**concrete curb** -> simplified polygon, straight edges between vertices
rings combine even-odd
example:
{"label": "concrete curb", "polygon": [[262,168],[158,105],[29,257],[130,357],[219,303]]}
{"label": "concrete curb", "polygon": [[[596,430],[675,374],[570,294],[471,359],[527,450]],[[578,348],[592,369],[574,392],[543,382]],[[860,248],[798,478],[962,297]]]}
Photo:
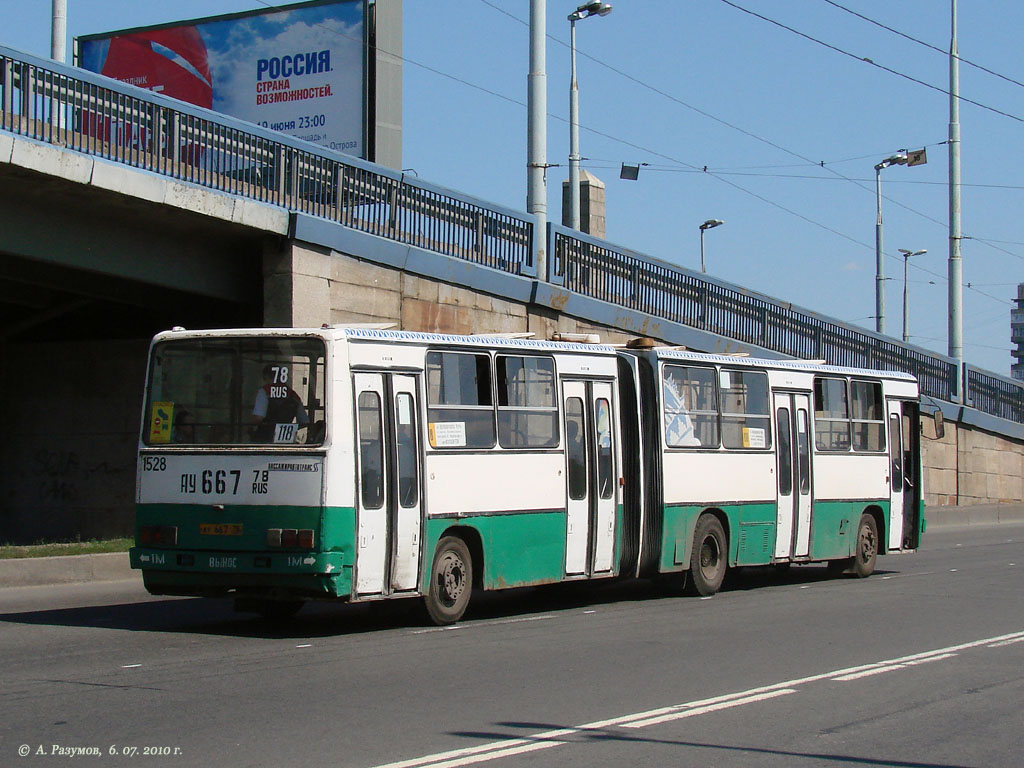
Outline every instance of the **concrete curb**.
{"label": "concrete curb", "polygon": [[[130,569],[128,552],[8,559],[0,560],[0,588],[124,580],[141,580],[141,571]],[[1009,503],[962,506],[940,506],[926,507],[927,530],[932,530],[952,527],[1024,522],[1024,504]]]}
{"label": "concrete curb", "polygon": [[926,537],[927,529],[969,525],[988,525],[1006,523],[1024,522],[1024,504],[1014,503],[1005,504],[987,504],[956,506],[941,506],[925,507],[925,517],[927,522]]}
{"label": "concrete curb", "polygon": [[141,572],[130,568],[128,552],[109,553],[63,556],[5,559],[0,560],[0,588],[90,582],[141,579]]}

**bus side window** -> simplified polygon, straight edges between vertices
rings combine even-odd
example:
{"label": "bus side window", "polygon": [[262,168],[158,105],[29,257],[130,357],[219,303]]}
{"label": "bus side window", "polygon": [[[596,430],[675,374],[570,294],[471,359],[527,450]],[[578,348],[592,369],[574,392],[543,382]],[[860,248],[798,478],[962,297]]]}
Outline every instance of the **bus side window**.
{"label": "bus side window", "polygon": [[826,377],[816,377],[814,381],[814,425],[816,448],[820,451],[848,451],[851,445],[849,408],[847,390],[847,383],[845,379]]}

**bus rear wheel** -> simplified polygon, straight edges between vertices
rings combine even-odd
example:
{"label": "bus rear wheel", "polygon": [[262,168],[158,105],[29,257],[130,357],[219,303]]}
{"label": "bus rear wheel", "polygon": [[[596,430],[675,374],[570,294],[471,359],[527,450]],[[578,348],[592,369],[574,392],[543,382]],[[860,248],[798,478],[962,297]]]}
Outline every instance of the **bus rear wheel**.
{"label": "bus rear wheel", "polygon": [[852,571],[859,579],[869,576],[874,572],[878,549],[878,536],[877,523],[872,515],[866,513],[861,516],[859,523],[855,555],[853,560]]}
{"label": "bus rear wheel", "polygon": [[699,518],[696,526],[691,556],[690,573],[691,577],[688,581],[688,588],[692,593],[703,596],[713,596],[720,588],[724,579],[727,567],[727,549],[725,533],[721,523],[716,517],[706,513]]}
{"label": "bus rear wheel", "polygon": [[441,539],[436,550],[430,574],[430,582],[424,599],[427,611],[432,621],[438,625],[453,624],[461,619],[469,603],[473,584],[472,561],[468,547],[462,539],[455,536],[448,536]]}

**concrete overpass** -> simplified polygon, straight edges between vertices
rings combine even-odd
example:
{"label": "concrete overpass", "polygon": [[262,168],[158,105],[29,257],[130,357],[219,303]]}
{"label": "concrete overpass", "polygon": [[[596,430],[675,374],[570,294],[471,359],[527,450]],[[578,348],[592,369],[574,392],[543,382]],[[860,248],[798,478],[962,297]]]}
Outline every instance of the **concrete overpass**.
{"label": "concrete overpass", "polygon": [[[1023,500],[1024,416],[1019,384],[753,292],[557,226],[541,234],[532,215],[494,205],[94,75],[0,47],[0,352],[3,360],[2,395],[9,408],[0,460],[0,540],[121,535],[130,529],[145,348],[152,333],[171,326],[313,325],[384,320],[406,329],[449,332],[594,331],[615,342],[641,334],[702,350],[816,358],[842,364],[898,368],[916,373],[929,396],[927,410],[941,409],[951,423],[943,440],[926,440],[930,503]],[[118,132],[98,132],[88,118],[116,111]],[[547,251],[548,271],[538,275],[538,250]]]}

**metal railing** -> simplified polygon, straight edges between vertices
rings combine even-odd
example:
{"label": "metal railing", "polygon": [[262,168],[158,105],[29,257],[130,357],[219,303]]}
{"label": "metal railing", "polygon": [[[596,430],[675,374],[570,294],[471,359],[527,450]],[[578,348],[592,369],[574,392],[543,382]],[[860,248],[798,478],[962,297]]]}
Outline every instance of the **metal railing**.
{"label": "metal railing", "polygon": [[1019,423],[1024,423],[1024,402],[1022,384],[1014,379],[1004,377],[966,365],[966,377],[967,404],[985,413]]}
{"label": "metal railing", "polygon": [[360,231],[518,275],[547,279],[578,293],[664,319],[799,358],[822,359],[832,364],[905,371],[918,377],[924,394],[951,402],[965,402],[986,413],[1024,424],[1024,385],[965,365],[966,399],[962,396],[958,361],[902,343],[557,226],[550,226],[548,275],[537,275],[535,255],[539,240],[534,216],[492,205],[352,157],[90,73],[0,46],[0,129],[163,175],[320,217]]}
{"label": "metal railing", "polygon": [[[917,376],[923,393],[948,401],[959,401],[959,367],[954,359],[928,352],[701,275],[576,233],[561,227],[552,227],[554,241],[551,279],[570,290],[674,322],[802,359],[820,359],[835,365],[903,371]],[[1020,402],[1024,389],[1017,387],[1017,398]]]}
{"label": "metal railing", "polygon": [[519,275],[536,276],[533,216],[487,204],[403,174],[238,120],[73,68],[0,47],[0,129],[166,176],[335,221],[347,227]]}

